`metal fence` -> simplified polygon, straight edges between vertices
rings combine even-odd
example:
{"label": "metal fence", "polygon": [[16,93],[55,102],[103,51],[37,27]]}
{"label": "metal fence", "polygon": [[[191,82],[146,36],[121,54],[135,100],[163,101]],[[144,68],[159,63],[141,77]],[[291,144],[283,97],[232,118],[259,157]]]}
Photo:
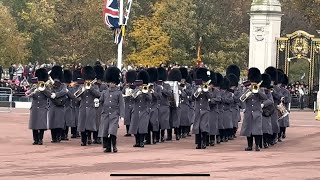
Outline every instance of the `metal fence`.
{"label": "metal fence", "polygon": [[12,102],[13,92],[11,88],[1,87],[0,88],[0,112],[11,112],[12,108],[13,100]]}

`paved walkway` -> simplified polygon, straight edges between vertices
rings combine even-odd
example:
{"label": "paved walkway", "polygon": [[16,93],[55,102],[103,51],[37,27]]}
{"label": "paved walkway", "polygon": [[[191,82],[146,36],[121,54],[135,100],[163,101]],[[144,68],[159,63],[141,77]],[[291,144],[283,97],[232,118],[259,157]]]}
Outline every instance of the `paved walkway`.
{"label": "paved walkway", "polygon": [[[32,146],[32,134],[28,127],[28,110],[15,109],[12,113],[0,113],[0,179],[10,179],[14,180],[21,179],[56,179],[60,180],[83,179],[91,179],[95,180],[102,179],[175,179],[264,179],[320,179],[320,121],[314,121],[314,112],[291,112],[291,126],[287,131],[287,137],[284,142],[278,144],[274,147],[257,152],[245,152],[246,141],[245,137],[239,137],[235,140],[202,150],[195,150],[194,136],[181,140],[146,146],[142,149],[131,147],[134,142],[134,137],[123,137],[125,129],[122,125],[119,131],[118,146],[119,152],[115,154],[106,154],[100,145],[93,145],[85,147],[80,147],[80,139],[75,139],[57,144],[50,144],[50,131],[45,131],[44,146]],[[150,173],[197,173],[210,174],[210,177],[176,177],[172,178],[164,177],[110,177],[110,173],[137,173],[141,174]]]}

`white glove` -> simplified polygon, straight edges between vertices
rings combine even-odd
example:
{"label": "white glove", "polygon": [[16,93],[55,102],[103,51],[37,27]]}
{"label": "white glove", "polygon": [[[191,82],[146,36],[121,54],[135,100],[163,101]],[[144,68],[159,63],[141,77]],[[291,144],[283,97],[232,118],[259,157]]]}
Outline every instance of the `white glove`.
{"label": "white glove", "polygon": [[85,89],[88,90],[90,89],[90,86],[85,86]]}
{"label": "white glove", "polygon": [[203,90],[199,87],[197,90],[197,92],[201,92]]}
{"label": "white glove", "polygon": [[182,93],[181,89],[180,91],[179,89],[179,95],[183,94]]}
{"label": "white glove", "polygon": [[94,100],[94,105],[97,109],[99,106],[99,100],[100,99],[96,98]]}
{"label": "white glove", "polygon": [[261,108],[265,107],[264,106],[264,104],[261,104]]}
{"label": "white glove", "polygon": [[52,99],[55,99],[56,98],[56,94],[54,93],[52,93],[51,96]]}
{"label": "white glove", "polygon": [[124,121],[124,118],[123,117],[119,117],[119,119],[120,121]]}
{"label": "white glove", "polygon": [[142,91],[138,91],[137,96],[138,94],[138,96],[142,94]]}
{"label": "white glove", "polygon": [[69,91],[67,88],[66,90],[67,94]]}
{"label": "white glove", "polygon": [[85,91],[86,90],[85,87],[82,87],[82,91]]}

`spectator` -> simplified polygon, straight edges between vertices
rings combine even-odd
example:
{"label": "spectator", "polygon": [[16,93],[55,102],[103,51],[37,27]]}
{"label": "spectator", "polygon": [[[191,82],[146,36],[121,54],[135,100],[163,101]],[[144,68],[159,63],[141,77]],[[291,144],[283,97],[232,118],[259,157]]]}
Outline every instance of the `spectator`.
{"label": "spectator", "polygon": [[15,71],[15,67],[14,66],[16,65],[12,64],[11,65],[9,68],[9,72],[10,80],[13,80],[13,78]]}
{"label": "spectator", "polygon": [[2,79],[3,69],[3,68],[0,64],[0,81]]}
{"label": "spectator", "polygon": [[21,65],[23,64],[19,64],[16,71],[17,76],[19,81],[23,80],[22,79],[23,74],[24,70],[23,66]]}

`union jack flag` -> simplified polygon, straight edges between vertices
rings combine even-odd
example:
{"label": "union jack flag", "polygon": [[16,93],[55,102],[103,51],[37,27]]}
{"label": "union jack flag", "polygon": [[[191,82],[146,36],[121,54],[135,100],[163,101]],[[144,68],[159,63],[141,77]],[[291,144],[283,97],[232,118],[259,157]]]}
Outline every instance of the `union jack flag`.
{"label": "union jack flag", "polygon": [[113,29],[120,28],[119,21],[119,9],[117,0],[104,0],[104,11],[103,9],[104,21],[105,23],[108,27]]}

